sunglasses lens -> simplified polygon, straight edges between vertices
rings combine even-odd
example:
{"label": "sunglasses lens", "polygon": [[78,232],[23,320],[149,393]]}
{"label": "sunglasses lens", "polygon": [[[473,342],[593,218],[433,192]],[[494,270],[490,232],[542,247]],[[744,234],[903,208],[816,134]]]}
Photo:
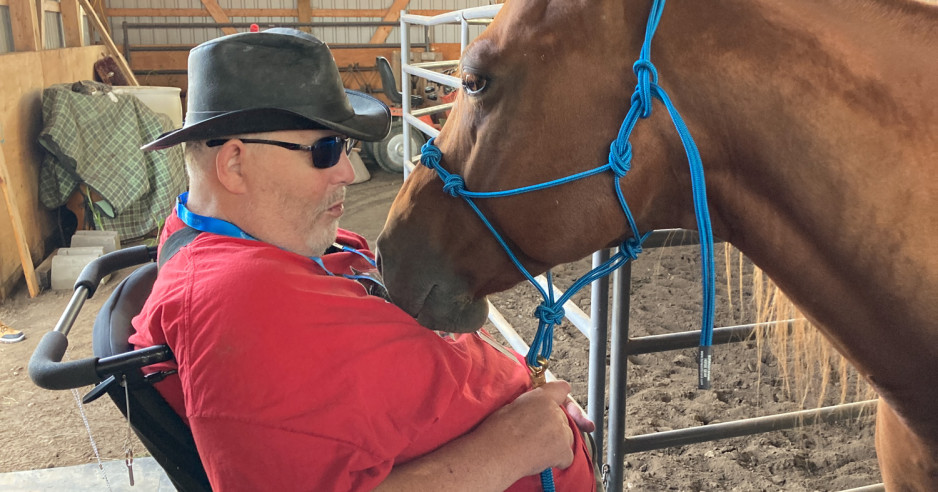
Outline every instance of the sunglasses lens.
{"label": "sunglasses lens", "polygon": [[334,136],[321,139],[314,143],[312,151],[313,166],[319,169],[325,169],[334,166],[339,160],[343,151],[345,150],[346,139],[338,136]]}

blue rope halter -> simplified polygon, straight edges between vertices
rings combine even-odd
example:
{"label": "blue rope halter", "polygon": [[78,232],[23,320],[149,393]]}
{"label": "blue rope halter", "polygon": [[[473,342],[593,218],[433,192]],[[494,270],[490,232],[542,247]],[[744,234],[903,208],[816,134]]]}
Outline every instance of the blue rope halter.
{"label": "blue rope halter", "polygon": [[[451,196],[462,198],[475,212],[505,251],[511,261],[539,292],[544,300],[534,311],[540,323],[525,359],[532,371],[542,370],[552,351],[553,327],[564,319],[563,304],[585,285],[595,280],[606,276],[635,258],[642,252],[642,244],[651,232],[640,234],[634,219],[622,193],[619,181],[631,168],[632,148],[629,138],[639,118],[648,118],[652,112],[653,98],[662,102],[666,108],[685,148],[691,175],[693,199],[701,249],[703,304],[698,362],[698,388],[709,390],[714,318],[715,290],[712,228],[707,203],[703,168],[698,149],[686,125],[664,90],[658,84],[658,72],[650,60],[651,42],[662,15],[666,0],[655,0],[650,13],[640,57],[632,67],[639,81],[631,98],[631,107],[621,126],[616,139],[611,143],[608,162],[596,168],[539,184],[495,192],[476,192],[467,190],[464,179],[460,176],[446,171],[440,164],[442,154],[432,138],[422,147],[421,164],[436,171],[443,182],[443,190]],[[502,237],[473,201],[477,199],[505,197],[550,188],[601,173],[609,170],[615,175],[614,186],[619,203],[632,231],[632,236],[621,244],[618,252],[608,260],[579,279],[558,299],[554,299],[552,276],[547,272],[547,289],[542,288],[520,262]],[[554,492],[553,476],[548,468],[540,475],[545,492]]]}
{"label": "blue rope halter", "polygon": [[[631,107],[621,126],[616,139],[611,144],[607,163],[592,169],[543,183],[498,192],[479,192],[467,190],[464,179],[459,175],[448,172],[440,164],[442,154],[432,138],[422,147],[421,164],[436,171],[443,182],[443,190],[451,196],[462,198],[475,212],[505,251],[511,261],[539,292],[544,300],[535,310],[539,326],[526,358],[528,365],[533,369],[541,368],[543,360],[548,360],[552,351],[553,327],[564,319],[563,304],[584,286],[595,280],[606,276],[635,258],[642,252],[642,244],[651,232],[640,234],[634,219],[622,193],[619,181],[631,168],[632,148],[629,138],[637,121],[651,116],[653,98],[662,102],[666,108],[685,148],[691,175],[693,199],[701,249],[703,305],[698,363],[699,372],[698,385],[700,389],[709,389],[714,318],[715,290],[712,228],[707,203],[703,168],[698,149],[686,125],[664,90],[658,84],[658,72],[650,60],[651,42],[662,15],[665,0],[655,0],[650,15],[640,56],[632,68],[639,81],[631,98]],[[601,173],[610,170],[615,176],[614,186],[619,203],[632,231],[632,236],[621,244],[617,254],[579,279],[558,299],[554,299],[551,275],[547,273],[547,289],[542,288],[520,262],[499,233],[473,201],[477,199],[505,197],[550,188]]]}

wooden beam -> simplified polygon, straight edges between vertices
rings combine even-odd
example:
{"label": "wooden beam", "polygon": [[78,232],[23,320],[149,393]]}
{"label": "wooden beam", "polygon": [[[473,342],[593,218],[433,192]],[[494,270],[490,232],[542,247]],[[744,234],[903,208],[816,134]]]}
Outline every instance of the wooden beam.
{"label": "wooden beam", "polygon": [[114,43],[107,29],[89,2],[89,0],[78,0],[88,16],[89,20],[94,28],[99,32],[106,47],[117,63],[118,67],[127,80],[134,86],[139,86],[138,82],[125,59]]}
{"label": "wooden beam", "polygon": [[0,143],[0,188],[4,197],[8,211],[9,217],[13,225],[13,230],[29,292],[30,297],[36,297],[39,293],[39,284],[25,235],[25,231],[16,201],[12,190],[9,185],[9,175],[2,147],[2,143]]}
{"label": "wooden beam", "polygon": [[65,47],[80,47],[82,44],[82,32],[83,24],[81,16],[81,11],[78,4],[78,0],[61,0],[60,10],[61,10]]}
{"label": "wooden beam", "polygon": [[[229,18],[218,4],[216,0],[201,0],[202,4],[212,17],[217,23],[231,23]],[[221,28],[222,32],[228,35],[237,33],[236,29],[229,27]]]}
{"label": "wooden beam", "polygon": [[[109,16],[105,13],[106,6],[104,0],[94,0],[94,3],[92,5],[92,10],[98,18],[101,24],[103,25],[106,32],[110,33],[111,29],[109,23]],[[86,15],[90,15],[88,10],[86,10]],[[89,22],[91,20],[89,17]]]}
{"label": "wooden beam", "polygon": [[[405,9],[411,0],[395,0],[382,18],[382,21],[388,22],[399,21],[401,10]],[[381,43],[385,43],[392,29],[390,26],[383,26],[377,28],[370,41],[371,44]]]}
{"label": "wooden beam", "polygon": [[15,51],[37,51],[41,49],[39,26],[39,22],[35,0],[9,0],[9,7],[14,47]]}
{"label": "wooden beam", "polygon": [[[303,23],[310,23],[312,18],[311,0],[297,0],[297,16],[298,22]],[[312,32],[312,28],[307,27],[302,29],[307,32]]]}

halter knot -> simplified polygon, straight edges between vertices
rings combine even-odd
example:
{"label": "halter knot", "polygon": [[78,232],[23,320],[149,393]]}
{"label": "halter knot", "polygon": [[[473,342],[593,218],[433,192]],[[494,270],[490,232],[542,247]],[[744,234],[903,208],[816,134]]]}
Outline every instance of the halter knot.
{"label": "halter knot", "polygon": [[442,157],[442,154],[440,150],[434,143],[435,137],[427,141],[421,148],[421,163],[427,167],[432,168],[439,164]]}
{"label": "halter knot", "polygon": [[621,139],[616,139],[610,144],[609,160],[610,168],[618,178],[624,177],[631,168],[632,152],[632,147],[629,141]]}
{"label": "halter knot", "polygon": [[454,174],[448,174],[443,180],[443,191],[450,195],[450,196],[457,197],[461,196],[464,191],[465,193],[465,184],[464,180],[461,176]]}
{"label": "halter knot", "polygon": [[560,324],[563,320],[565,316],[565,311],[561,305],[549,306],[546,301],[537,306],[534,314],[540,321],[547,324],[556,325]]}
{"label": "halter knot", "polygon": [[642,119],[651,115],[652,107],[651,84],[657,85],[658,77],[658,73],[656,68],[649,59],[641,58],[633,64],[633,71],[638,78],[638,83],[631,99],[631,103],[640,105]]}
{"label": "halter knot", "polygon": [[642,251],[642,247],[640,239],[636,237],[632,237],[624,241],[620,246],[620,252],[624,255],[628,257],[632,261],[636,260],[638,256]]}

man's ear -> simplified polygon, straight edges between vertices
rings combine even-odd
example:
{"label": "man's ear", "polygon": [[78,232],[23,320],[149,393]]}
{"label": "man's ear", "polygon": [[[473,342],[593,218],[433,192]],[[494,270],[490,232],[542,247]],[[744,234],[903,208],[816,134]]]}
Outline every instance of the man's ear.
{"label": "man's ear", "polygon": [[237,139],[231,139],[222,145],[215,158],[215,170],[219,181],[230,193],[237,194],[241,194],[246,192],[246,185],[243,174],[243,161],[246,157],[245,153],[246,149],[243,142]]}

